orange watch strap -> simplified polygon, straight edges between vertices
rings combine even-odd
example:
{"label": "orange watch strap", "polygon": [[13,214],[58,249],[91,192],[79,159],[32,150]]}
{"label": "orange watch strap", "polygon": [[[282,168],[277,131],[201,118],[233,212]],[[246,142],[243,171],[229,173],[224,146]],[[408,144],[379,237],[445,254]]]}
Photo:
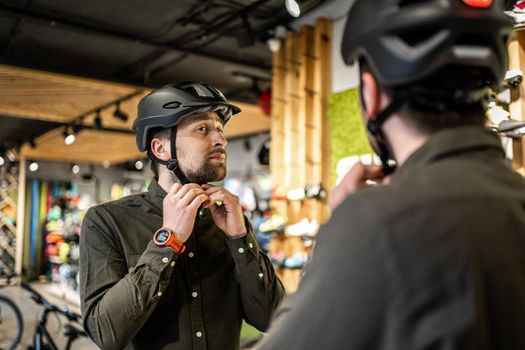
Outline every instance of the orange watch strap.
{"label": "orange watch strap", "polygon": [[166,245],[169,246],[178,253],[180,254],[184,252],[186,248],[185,244],[176,238],[175,234],[171,229],[170,232],[171,234]]}
{"label": "orange watch strap", "polygon": [[161,231],[168,231],[169,233],[169,237],[167,241],[163,244],[161,245],[166,246],[167,246],[171,248],[176,252],[180,254],[184,252],[186,248],[186,247],[183,242],[177,239],[174,231],[166,227],[162,227],[155,232],[154,237]]}

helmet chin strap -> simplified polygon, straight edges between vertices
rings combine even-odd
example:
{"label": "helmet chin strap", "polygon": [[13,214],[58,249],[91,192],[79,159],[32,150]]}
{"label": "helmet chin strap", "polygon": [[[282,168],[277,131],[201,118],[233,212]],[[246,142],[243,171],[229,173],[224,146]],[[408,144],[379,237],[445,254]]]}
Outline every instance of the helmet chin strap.
{"label": "helmet chin strap", "polygon": [[172,127],[170,133],[170,142],[171,154],[172,158],[166,163],[168,170],[172,171],[182,184],[183,185],[190,183],[189,179],[186,176],[182,171],[179,166],[177,158],[176,139],[176,127]]}
{"label": "helmet chin strap", "polygon": [[154,155],[149,151],[147,153],[149,158],[153,161],[161,164],[166,165],[167,169],[173,172],[183,186],[184,185],[191,182],[182,171],[179,166],[177,157],[176,142],[176,127],[173,127],[170,132],[170,147],[172,158],[167,161],[161,160]]}
{"label": "helmet chin strap", "polygon": [[[367,124],[367,129],[372,136],[377,147],[373,147],[375,152],[378,154],[382,163],[382,170],[385,175],[388,175],[394,172],[396,168],[395,159],[391,151],[391,148],[386,139],[381,129],[383,123],[394,113],[399,110],[403,103],[403,99],[398,94],[394,94],[389,105],[378,114],[375,119],[368,119]],[[360,89],[360,97],[362,105],[365,106],[362,93],[362,89]]]}

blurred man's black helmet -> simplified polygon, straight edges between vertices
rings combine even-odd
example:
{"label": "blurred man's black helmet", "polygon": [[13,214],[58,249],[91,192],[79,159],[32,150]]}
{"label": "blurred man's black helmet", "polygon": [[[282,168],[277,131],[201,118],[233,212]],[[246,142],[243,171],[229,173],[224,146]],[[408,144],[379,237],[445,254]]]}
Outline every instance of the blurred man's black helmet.
{"label": "blurred man's black helmet", "polygon": [[217,89],[205,83],[190,81],[178,81],[152,91],[139,102],[137,117],[133,124],[133,130],[136,135],[136,140],[137,146],[140,151],[144,151],[148,150],[148,143],[154,131],[159,128],[170,128],[179,124],[181,120],[195,113],[211,111],[217,113],[225,124],[232,115],[240,112],[239,108],[229,103],[221,92]]}
{"label": "blurred man's black helmet", "polygon": [[[342,53],[345,63],[349,64],[355,59],[364,58],[381,85],[386,87],[407,85],[421,81],[444,68],[451,66],[479,71],[479,81],[473,87],[471,82],[466,82],[469,88],[480,88],[476,85],[496,85],[501,82],[508,67],[508,57],[506,43],[512,29],[512,21],[503,12],[501,1],[497,0],[356,0],[349,11],[342,43]],[[461,79],[457,79],[457,84],[462,84]]]}

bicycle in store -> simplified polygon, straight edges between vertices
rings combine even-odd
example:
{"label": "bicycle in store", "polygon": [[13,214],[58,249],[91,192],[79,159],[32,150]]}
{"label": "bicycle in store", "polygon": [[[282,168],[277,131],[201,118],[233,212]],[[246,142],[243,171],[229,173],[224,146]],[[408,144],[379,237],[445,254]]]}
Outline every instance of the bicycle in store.
{"label": "bicycle in store", "polygon": [[57,350],[59,349],[47,328],[47,323],[49,315],[53,314],[65,316],[69,323],[64,326],[64,334],[67,340],[65,347],[65,350],[70,350],[72,343],[80,337],[86,337],[87,335],[83,330],[74,325],[81,323],[81,317],[80,315],[70,311],[66,308],[60,308],[52,304],[48,301],[39,293],[26,283],[21,283],[20,286],[25,290],[29,292],[33,301],[44,308],[44,310],[41,316],[33,337],[33,345],[28,349],[33,350]]}
{"label": "bicycle in store", "polygon": [[[0,349],[12,350],[15,349],[20,342],[23,332],[23,319],[20,310],[13,300],[4,295],[0,295]],[[2,279],[1,288],[12,284],[11,277],[6,277]]]}

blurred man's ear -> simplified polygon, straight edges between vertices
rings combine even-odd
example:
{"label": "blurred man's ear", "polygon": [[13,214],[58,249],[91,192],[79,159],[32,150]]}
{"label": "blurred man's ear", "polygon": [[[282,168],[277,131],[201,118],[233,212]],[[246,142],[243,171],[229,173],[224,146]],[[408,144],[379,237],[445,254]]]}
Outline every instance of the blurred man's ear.
{"label": "blurred man's ear", "polygon": [[363,108],[368,118],[375,119],[377,115],[381,109],[381,92],[374,76],[369,72],[362,72],[361,75],[361,86],[364,105]]}

